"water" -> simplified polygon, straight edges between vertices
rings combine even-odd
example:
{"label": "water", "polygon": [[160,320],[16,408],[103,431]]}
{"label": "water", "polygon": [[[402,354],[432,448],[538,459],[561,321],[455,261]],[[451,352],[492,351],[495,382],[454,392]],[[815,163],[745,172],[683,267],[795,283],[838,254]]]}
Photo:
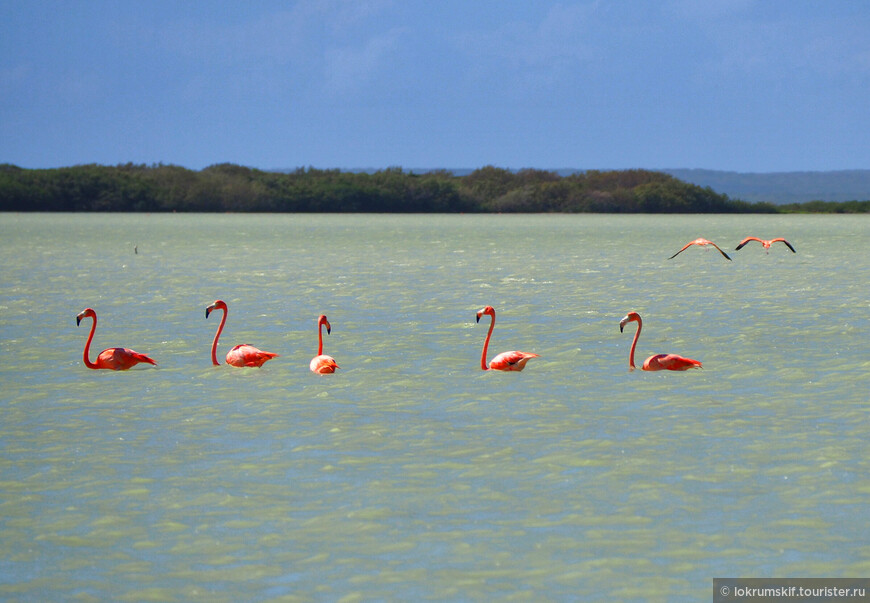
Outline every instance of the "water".
{"label": "water", "polygon": [[[865,216],[669,216],[51,215],[1,214],[0,219],[0,385],[0,506],[0,597],[15,600],[437,600],[707,599],[718,576],[865,576],[870,574],[870,446],[867,435],[870,350],[868,220]],[[108,346],[125,346],[153,356],[160,365],[119,372],[87,370],[80,359],[90,322],[76,328],[75,315],[90,305],[100,317],[91,355]],[[219,317],[205,318],[205,307],[219,297],[230,305],[218,358],[238,342],[282,354],[259,370],[210,366],[209,348]],[[627,371],[633,324],[620,334],[617,322],[631,309],[645,318],[637,358],[671,351],[703,361],[704,369],[682,373]],[[498,313],[489,356],[512,348],[542,354],[521,373],[481,372],[478,359],[488,324],[475,324],[475,312],[489,303]],[[315,376],[307,368],[316,351],[316,317],[325,312],[333,326],[324,348],[343,368],[334,376]],[[757,243],[731,252],[744,235],[789,238],[798,254],[777,243],[767,255]],[[735,261],[695,246],[667,261],[666,257],[699,235],[719,243]]]}

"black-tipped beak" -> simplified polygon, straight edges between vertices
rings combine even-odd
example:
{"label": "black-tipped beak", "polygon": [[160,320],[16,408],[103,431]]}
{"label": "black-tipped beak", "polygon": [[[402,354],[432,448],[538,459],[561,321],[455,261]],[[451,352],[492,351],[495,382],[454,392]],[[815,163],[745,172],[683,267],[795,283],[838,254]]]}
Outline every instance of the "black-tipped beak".
{"label": "black-tipped beak", "polygon": [[77,316],[76,319],[77,326],[79,326],[80,325],[81,317],[82,316]]}
{"label": "black-tipped beak", "polygon": [[208,318],[210,313],[211,308],[206,308],[205,313],[205,317]]}

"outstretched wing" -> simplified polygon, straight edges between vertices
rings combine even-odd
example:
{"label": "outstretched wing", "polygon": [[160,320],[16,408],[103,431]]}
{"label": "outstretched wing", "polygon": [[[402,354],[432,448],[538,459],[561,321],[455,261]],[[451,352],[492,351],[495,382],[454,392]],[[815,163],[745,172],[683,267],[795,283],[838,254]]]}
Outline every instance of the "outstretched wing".
{"label": "outstretched wing", "polygon": [[756,241],[761,242],[761,239],[760,239],[756,237],[747,237],[741,241],[734,250],[739,250],[749,242],[752,241]]}
{"label": "outstretched wing", "polygon": [[692,245],[696,244],[694,241],[687,244],[681,249],[677,252],[668,258],[669,259],[673,259],[677,255]]}
{"label": "outstretched wing", "polygon": [[783,238],[776,238],[771,241],[771,243],[776,242],[783,242],[793,253],[797,253],[796,252],[794,248],[788,241]]}
{"label": "outstretched wing", "polygon": [[724,257],[730,261],[731,261],[731,258],[713,242],[709,242],[709,244],[716,248]]}

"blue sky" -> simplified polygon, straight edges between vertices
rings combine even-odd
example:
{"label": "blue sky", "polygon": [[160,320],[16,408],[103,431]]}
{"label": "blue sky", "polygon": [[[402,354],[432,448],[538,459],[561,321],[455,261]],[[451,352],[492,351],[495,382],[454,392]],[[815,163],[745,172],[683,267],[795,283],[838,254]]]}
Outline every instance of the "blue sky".
{"label": "blue sky", "polygon": [[411,0],[187,1],[0,0],[0,161],[34,169],[89,163],[170,163],[196,169],[224,161],[259,168],[475,168],[485,166],[552,169],[701,168],[746,172],[870,169],[870,3],[859,1],[747,0],[567,1]]}

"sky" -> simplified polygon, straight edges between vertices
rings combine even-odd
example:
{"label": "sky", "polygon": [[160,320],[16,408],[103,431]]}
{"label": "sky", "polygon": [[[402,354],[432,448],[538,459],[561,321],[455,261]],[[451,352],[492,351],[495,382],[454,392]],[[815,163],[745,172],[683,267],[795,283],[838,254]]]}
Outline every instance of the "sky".
{"label": "sky", "polygon": [[459,168],[616,169],[696,168],[744,172],[870,169],[870,2],[847,0],[602,0],[598,1],[410,0],[294,0],[244,2],[217,0],[0,0],[0,162],[27,168],[49,168],[85,164],[174,164],[197,170],[225,162],[261,169]]}

